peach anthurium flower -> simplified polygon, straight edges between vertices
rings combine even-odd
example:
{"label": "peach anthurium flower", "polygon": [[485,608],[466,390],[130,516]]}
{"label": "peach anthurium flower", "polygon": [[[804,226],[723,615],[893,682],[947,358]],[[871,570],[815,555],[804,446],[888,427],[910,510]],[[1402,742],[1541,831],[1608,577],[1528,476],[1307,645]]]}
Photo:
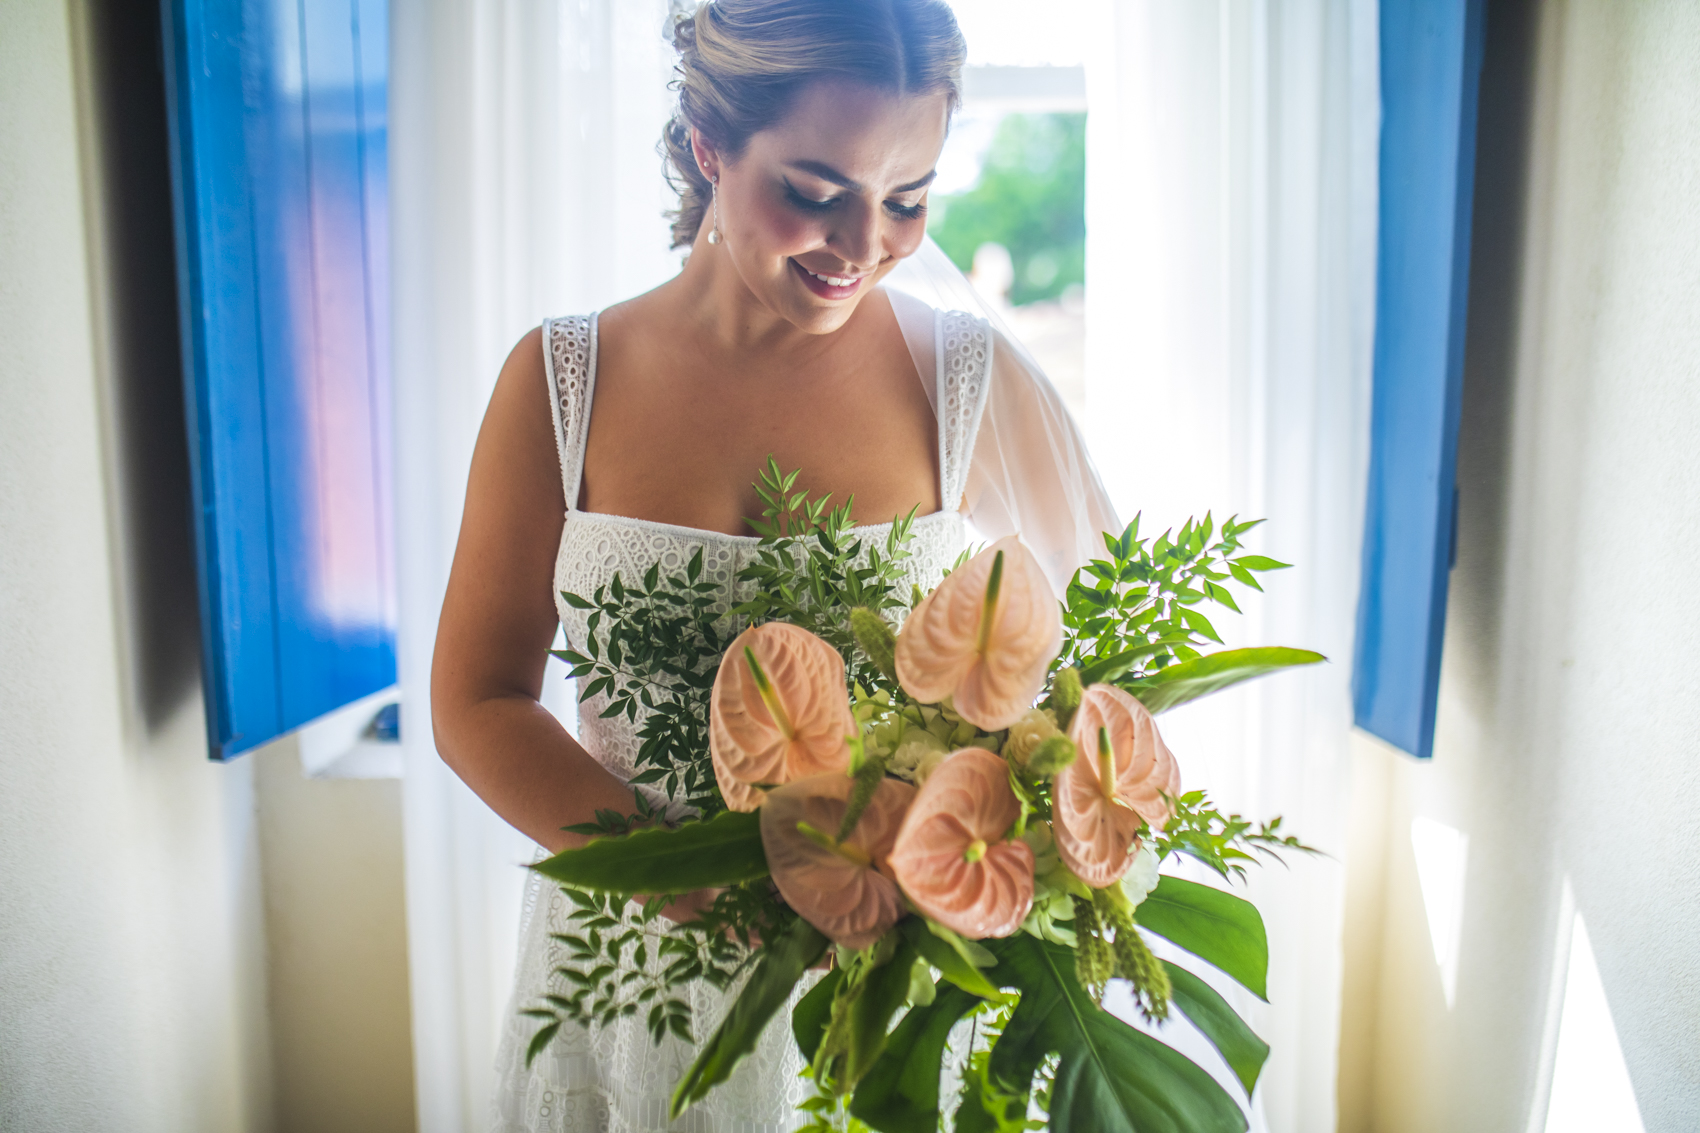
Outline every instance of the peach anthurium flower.
{"label": "peach anthurium flower", "polygon": [[883,778],[850,836],[839,844],[835,838],[847,810],[854,780],[840,773],[826,773],[797,780],[769,791],[760,810],[760,827],[770,873],[782,896],[804,919],[836,943],[852,949],[864,948],[881,938],[905,912],[898,886],[879,872],[893,846],[905,811],[916,793],[913,787],[896,779]]}
{"label": "peach anthurium flower", "polygon": [[1043,687],[1048,667],[1061,645],[1062,626],[1056,600],[1035,556],[1013,535],[993,544],[947,576],[907,617],[895,649],[896,670],[902,687],[920,702],[937,703],[952,697],[954,710],[965,720],[987,731],[998,731],[1017,721],[1031,706]]}
{"label": "peach anthurium flower", "polygon": [[764,790],[822,772],[847,770],[850,757],[849,738],[858,733],[846,690],[844,664],[839,652],[816,635],[789,623],[771,622],[747,629],[732,642],[720,665],[710,697],[710,743],[712,763],[720,789],[731,809],[747,812],[761,806]]}
{"label": "peach anthurium flower", "polygon": [[1114,685],[1096,684],[1086,690],[1069,731],[1081,755],[1057,776],[1053,793],[1053,821],[1058,852],[1065,864],[1085,883],[1095,888],[1106,888],[1126,873],[1138,848],[1137,834],[1142,820],[1159,830],[1173,814],[1163,795],[1178,796],[1181,787],[1178,765],[1159,734],[1153,717],[1138,700]]}
{"label": "peach anthurium flower", "polygon": [[1034,853],[1026,841],[1004,839],[1020,812],[1020,805],[1009,785],[1007,761],[983,749],[970,747],[952,754],[932,773],[910,807],[890,858],[890,869],[912,903],[927,916],[970,939],[1007,936],[1017,930],[1031,908],[1034,895]]}

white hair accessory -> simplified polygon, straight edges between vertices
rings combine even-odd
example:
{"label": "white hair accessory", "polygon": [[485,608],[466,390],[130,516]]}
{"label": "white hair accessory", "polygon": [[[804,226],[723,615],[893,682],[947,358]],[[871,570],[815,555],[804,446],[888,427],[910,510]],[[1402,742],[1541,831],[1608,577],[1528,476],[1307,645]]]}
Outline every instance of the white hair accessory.
{"label": "white hair accessory", "polygon": [[663,28],[663,39],[678,49],[678,30],[680,25],[695,18],[699,5],[698,0],[669,0],[668,11]]}

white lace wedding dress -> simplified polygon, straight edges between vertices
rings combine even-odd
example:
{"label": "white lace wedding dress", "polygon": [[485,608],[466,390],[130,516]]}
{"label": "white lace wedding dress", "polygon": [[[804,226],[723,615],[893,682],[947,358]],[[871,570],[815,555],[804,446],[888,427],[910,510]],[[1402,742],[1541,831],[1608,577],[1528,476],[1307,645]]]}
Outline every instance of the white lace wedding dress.
{"label": "white lace wedding dress", "polygon": [[[640,1015],[592,1032],[566,1026],[528,1069],[524,1055],[538,1022],[517,1013],[551,988],[549,975],[566,957],[550,934],[566,931],[570,904],[555,886],[534,875],[528,885],[516,985],[500,1049],[493,1129],[498,1133],[644,1133],[672,1129],[703,1133],[782,1133],[800,1125],[795,1106],[807,1096],[808,1083],[798,1077],[802,1064],[783,1013],[732,1077],[671,1126],[666,1117],[671,1093],[693,1058],[692,1047],[673,1038],[654,1046]],[[560,591],[589,595],[619,572],[635,579],[659,559],[667,569],[681,570],[700,549],[706,576],[723,587],[728,603],[738,597],[736,575],[754,554],[756,539],[572,509],[566,513],[554,578],[560,617],[570,643],[584,642],[586,614],[559,601]],[[989,388],[993,335],[986,322],[960,312],[935,313],[939,461],[942,501],[961,501]],[[544,324],[545,360],[553,401],[566,500],[577,501],[596,372],[596,316],[555,319]],[[932,587],[956,558],[965,541],[964,518],[954,509],[917,519],[906,574],[924,588]],[[579,742],[623,781],[634,774],[637,726],[623,716],[601,719],[605,696],[581,704]],[[691,993],[694,1033],[705,1038],[718,1024],[728,999],[702,985]],[[885,524],[863,529],[872,541],[884,539]]]}

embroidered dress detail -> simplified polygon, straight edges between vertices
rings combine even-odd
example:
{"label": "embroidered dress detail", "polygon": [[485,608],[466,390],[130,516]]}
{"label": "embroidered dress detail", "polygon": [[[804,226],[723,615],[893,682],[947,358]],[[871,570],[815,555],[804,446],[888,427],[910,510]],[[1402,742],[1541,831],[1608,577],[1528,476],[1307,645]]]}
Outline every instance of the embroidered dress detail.
{"label": "embroidered dress detail", "polygon": [[946,508],[954,509],[962,502],[976,438],[990,388],[993,341],[988,324],[964,312],[939,312],[937,316],[937,341],[939,385],[937,405],[941,460],[941,497]]}
{"label": "embroidered dress detail", "polygon": [[[626,1018],[592,1032],[565,1026],[528,1069],[524,1052],[537,1024],[517,1012],[551,988],[550,975],[567,957],[551,934],[567,931],[570,904],[556,886],[533,874],[528,884],[513,1002],[508,1006],[498,1062],[493,1133],[612,1133],[787,1133],[805,1120],[796,1111],[809,1085],[797,1076],[803,1065],[788,1026],[773,1025],[728,1081],[674,1124],[667,1122],[668,1100],[696,1053],[691,1046],[671,1037],[656,1047],[639,1017]],[[554,573],[557,608],[569,643],[585,641],[588,614],[561,601],[561,591],[589,595],[618,573],[637,578],[659,559],[664,569],[683,570],[693,555],[702,552],[705,578],[718,586],[723,610],[747,596],[735,576],[757,555],[758,539],[579,510],[577,506],[596,375],[597,321],[594,315],[548,320],[543,327],[545,360],[567,507]],[[939,315],[939,447],[941,496],[946,510],[916,520],[905,581],[931,588],[956,559],[965,541],[964,520],[958,510],[988,385],[992,336],[983,321],[955,312]],[[602,718],[606,693],[580,703],[578,740],[602,765],[624,781],[633,776],[642,719]],[[716,1028],[731,997],[703,985],[690,988],[694,1032],[702,1039]],[[883,541],[889,524],[859,528],[870,544]],[[640,786],[659,805],[670,803],[650,786]]]}

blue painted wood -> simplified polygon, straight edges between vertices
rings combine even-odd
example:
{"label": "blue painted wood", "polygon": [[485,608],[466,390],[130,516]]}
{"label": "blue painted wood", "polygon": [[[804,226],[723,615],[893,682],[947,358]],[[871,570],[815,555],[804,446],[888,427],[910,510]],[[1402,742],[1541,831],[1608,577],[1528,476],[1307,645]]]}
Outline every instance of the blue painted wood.
{"label": "blue painted wood", "polygon": [[1453,560],[1455,461],[1462,378],[1479,76],[1482,56],[1483,0],[1380,0],[1382,122],[1372,436],[1354,674],[1355,720],[1359,726],[1419,758],[1432,755],[1450,564]]}
{"label": "blue painted wood", "polygon": [[209,744],[214,758],[229,758],[394,682],[395,601],[387,329],[386,14],[376,0],[164,0],[190,425],[200,557]]}

